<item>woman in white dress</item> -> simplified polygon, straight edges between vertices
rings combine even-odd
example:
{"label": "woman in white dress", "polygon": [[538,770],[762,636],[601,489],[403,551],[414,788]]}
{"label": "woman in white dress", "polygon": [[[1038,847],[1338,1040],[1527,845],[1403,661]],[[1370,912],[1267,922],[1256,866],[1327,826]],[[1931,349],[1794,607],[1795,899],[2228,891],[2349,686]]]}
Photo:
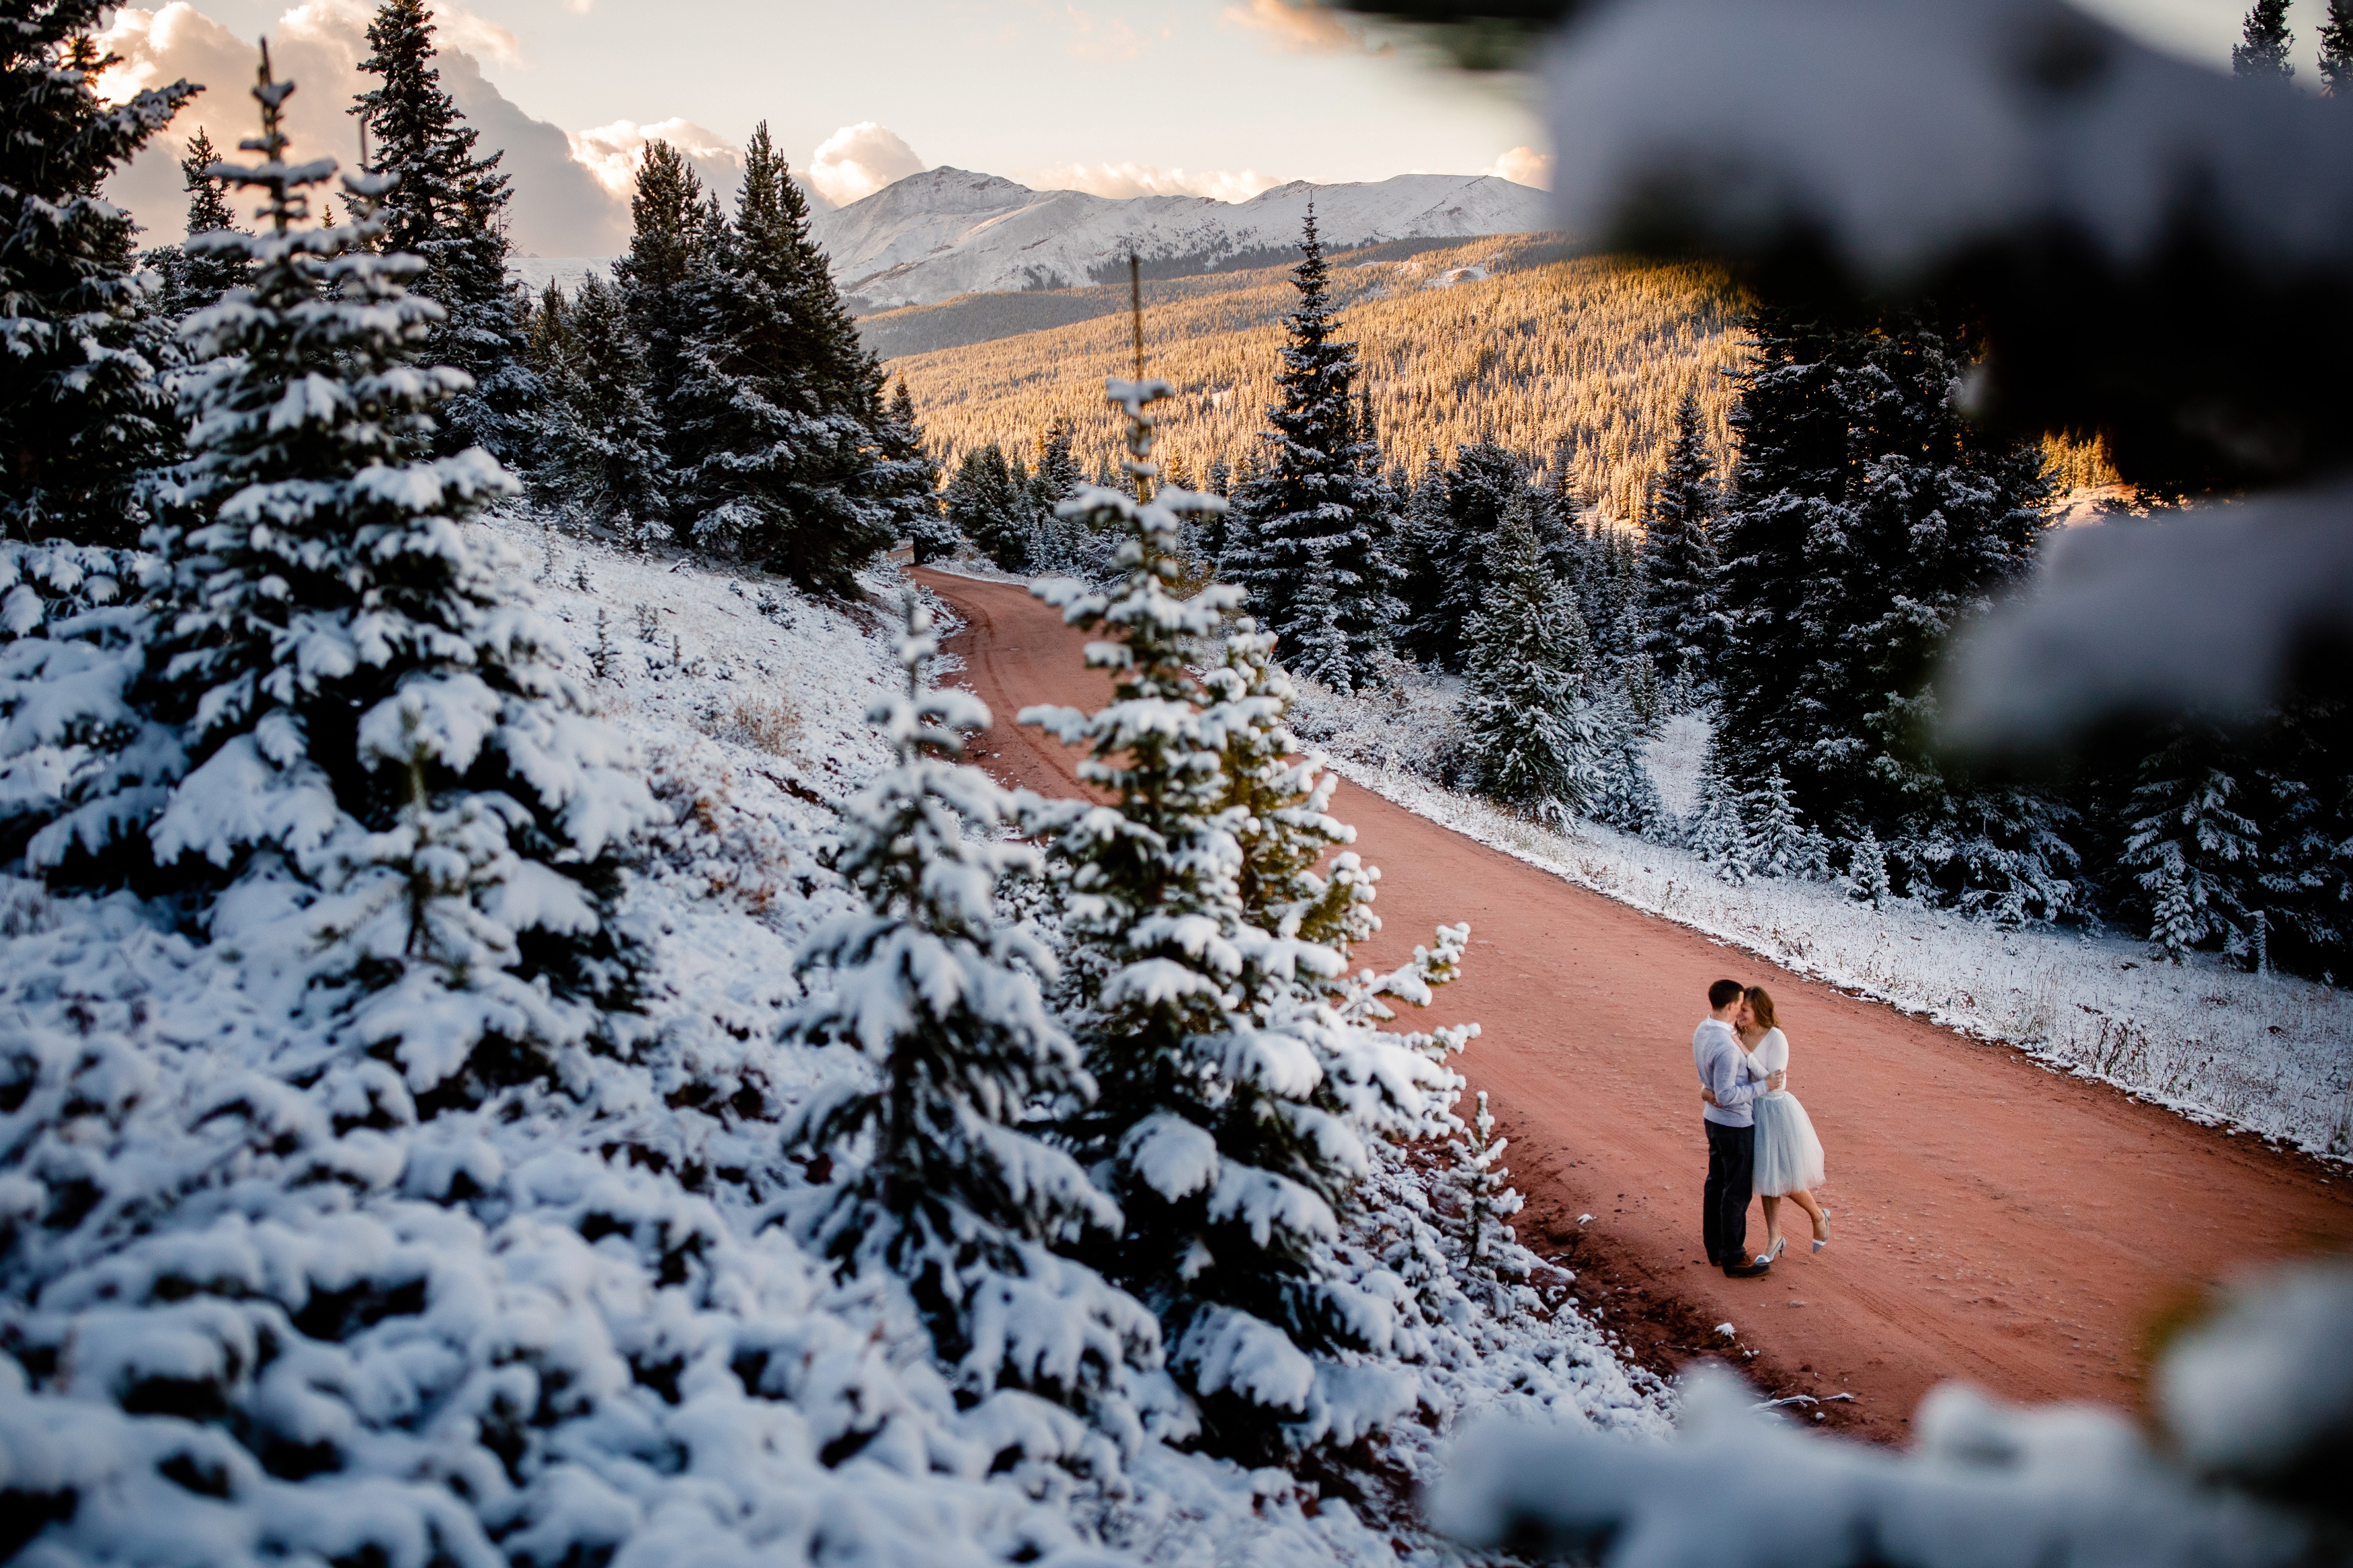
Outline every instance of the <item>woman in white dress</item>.
{"label": "woman in white dress", "polygon": [[[1818,1253],[1829,1244],[1829,1213],[1815,1199],[1811,1192],[1825,1177],[1823,1148],[1801,1103],[1784,1088],[1766,1094],[1753,1103],[1755,1131],[1755,1191],[1762,1196],[1769,1248],[1757,1258],[1761,1264],[1778,1258],[1786,1245],[1779,1226],[1779,1205],[1785,1196],[1805,1212],[1812,1222],[1813,1251]],[[1789,1042],[1778,1027],[1771,997],[1761,986],[1746,989],[1736,1023],[1743,1047],[1749,1052],[1749,1076],[1761,1081],[1773,1073],[1788,1071]]]}

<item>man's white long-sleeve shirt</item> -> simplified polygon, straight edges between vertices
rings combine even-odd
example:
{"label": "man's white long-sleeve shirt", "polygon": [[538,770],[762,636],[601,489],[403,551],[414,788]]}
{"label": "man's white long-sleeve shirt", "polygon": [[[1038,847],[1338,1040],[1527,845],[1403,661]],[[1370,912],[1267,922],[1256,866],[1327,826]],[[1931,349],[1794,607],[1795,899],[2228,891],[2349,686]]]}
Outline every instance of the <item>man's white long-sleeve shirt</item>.
{"label": "man's white long-sleeve shirt", "polygon": [[1695,1065],[1704,1086],[1714,1091],[1716,1103],[1704,1105],[1704,1119],[1734,1128],[1753,1126],[1752,1102],[1765,1092],[1763,1082],[1750,1079],[1746,1071],[1746,1058],[1731,1026],[1712,1016],[1703,1020],[1694,1032],[1693,1045]]}

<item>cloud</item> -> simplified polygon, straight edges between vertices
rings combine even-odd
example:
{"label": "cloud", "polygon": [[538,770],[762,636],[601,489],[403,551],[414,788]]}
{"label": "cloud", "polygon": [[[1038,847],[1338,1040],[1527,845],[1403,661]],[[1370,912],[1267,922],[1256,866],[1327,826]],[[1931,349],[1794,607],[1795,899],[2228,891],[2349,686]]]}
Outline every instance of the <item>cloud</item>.
{"label": "cloud", "polygon": [[[186,139],[204,127],[225,156],[235,157],[236,142],[258,130],[249,92],[257,63],[254,45],[183,0],[155,10],[127,6],[117,10],[100,42],[123,60],[100,84],[116,99],[185,77],[208,88],[107,187],[110,196],[132,211],[151,244],[175,240],[184,235],[185,196],[178,163]],[[441,76],[458,106],[480,133],[480,149],[503,151],[502,168],[512,175],[511,234],[518,252],[554,256],[613,254],[628,243],[628,210],[575,156],[563,130],[525,114],[483,77],[478,59],[459,39],[487,50],[512,48],[512,36],[445,5],[438,12],[442,31]],[[295,157],[332,156],[351,170],[358,154],[356,123],[347,112],[353,96],[375,82],[359,70],[370,7],[335,0],[315,0],[283,14],[269,35],[274,71],[298,86],[286,109]]]}
{"label": "cloud", "polygon": [[738,147],[720,135],[681,117],[643,124],[625,120],[568,135],[570,156],[625,208],[649,142],[663,141],[686,156],[706,187],[724,199],[733,195],[741,183],[742,161]]}
{"label": "cloud", "polygon": [[1022,173],[1021,181],[1035,189],[1080,191],[1102,196],[1125,198],[1150,195],[1205,196],[1229,203],[1245,201],[1283,182],[1253,170],[1187,172],[1180,168],[1165,170],[1132,163],[1095,164],[1064,163]]}
{"label": "cloud", "polygon": [[[1071,32],[1064,47],[1067,54],[1094,63],[1118,63],[1139,58],[1155,38],[1141,33],[1124,17],[1105,20],[1074,5],[1065,5],[1064,13]],[[1164,26],[1156,35],[1157,41],[1174,37],[1174,28]]]}
{"label": "cloud", "polygon": [[1223,22],[1262,34],[1276,49],[1296,53],[1328,53],[1360,50],[1379,54],[1390,53],[1391,44],[1369,42],[1362,29],[1310,0],[1248,0],[1242,4],[1229,5],[1220,13]]}
{"label": "cloud", "polygon": [[871,121],[840,128],[818,147],[807,168],[807,181],[831,204],[838,206],[855,202],[927,167],[902,138],[888,128]]}
{"label": "cloud", "polygon": [[1547,191],[1551,190],[1554,158],[1551,153],[1541,153],[1522,144],[1513,148],[1501,155],[1493,165],[1481,171],[1482,174],[1499,177],[1516,184]]}

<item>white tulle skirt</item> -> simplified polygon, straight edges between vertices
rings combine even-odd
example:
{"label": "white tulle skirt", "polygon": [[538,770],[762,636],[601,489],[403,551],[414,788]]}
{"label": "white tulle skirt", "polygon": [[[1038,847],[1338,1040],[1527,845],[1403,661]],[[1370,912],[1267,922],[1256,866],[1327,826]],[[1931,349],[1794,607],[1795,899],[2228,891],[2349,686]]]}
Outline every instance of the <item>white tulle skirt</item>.
{"label": "white tulle skirt", "polygon": [[1806,1111],[1796,1097],[1784,1090],[1767,1094],[1754,1102],[1755,1146],[1755,1192],[1761,1195],[1781,1195],[1819,1186],[1825,1177],[1824,1150]]}

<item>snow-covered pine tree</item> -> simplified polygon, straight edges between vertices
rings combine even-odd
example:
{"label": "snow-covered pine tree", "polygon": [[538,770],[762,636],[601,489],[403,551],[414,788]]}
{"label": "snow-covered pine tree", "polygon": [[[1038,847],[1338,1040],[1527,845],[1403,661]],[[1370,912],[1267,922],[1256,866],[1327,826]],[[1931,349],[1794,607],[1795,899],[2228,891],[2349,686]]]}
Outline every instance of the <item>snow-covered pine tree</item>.
{"label": "snow-covered pine tree", "polygon": [[1849,846],[1846,879],[1852,896],[1883,910],[1894,897],[1884,851],[1873,830],[1866,824],[1861,836]]}
{"label": "snow-covered pine tree", "polygon": [[1395,617],[1383,540],[1388,510],[1378,482],[1377,447],[1364,439],[1353,395],[1357,345],[1340,339],[1328,292],[1329,275],[1311,205],[1303,227],[1303,258],[1291,276],[1299,299],[1285,321],[1288,337],[1276,379],[1282,401],[1265,411],[1270,428],[1260,437],[1265,467],[1233,500],[1249,524],[1247,552],[1229,542],[1223,565],[1227,576],[1248,591],[1255,618],[1284,642],[1288,658],[1314,641],[1325,645],[1320,666],[1346,690],[1364,674]]}
{"label": "snow-covered pine tree", "polygon": [[1475,1117],[1447,1145],[1451,1163],[1440,1173],[1440,1181],[1457,1208],[1452,1263],[1465,1283],[1493,1284],[1526,1277],[1525,1253],[1515,1245],[1515,1234],[1507,1221],[1524,1206],[1524,1197],[1511,1185],[1509,1170],[1499,1163],[1509,1142],[1493,1136],[1495,1119],[1489,1110],[1487,1092],[1477,1091]]}
{"label": "snow-covered pine tree", "polygon": [[1394,550],[1398,585],[1398,649],[1419,660],[1430,660],[1441,621],[1441,605],[1448,576],[1458,564],[1448,549],[1449,531],[1445,514],[1444,468],[1434,442],[1426,447],[1419,480],[1398,486],[1398,512]]}
{"label": "snow-covered pine tree", "polygon": [[[1485,609],[1494,590],[1495,542],[1514,502],[1530,489],[1523,459],[1490,437],[1458,447],[1452,467],[1425,477],[1426,487],[1436,477],[1441,484],[1426,521],[1437,528],[1423,530],[1417,570],[1431,574],[1426,613],[1413,623],[1412,635],[1416,656],[1450,670],[1466,670],[1472,656],[1471,624]],[[1534,511],[1527,514],[1534,538]]]}
{"label": "snow-covered pine tree", "polygon": [[520,302],[509,286],[506,209],[512,195],[501,150],[476,156],[478,134],[440,84],[433,14],[425,0],[381,0],[365,34],[372,51],[358,66],[381,83],[356,97],[352,111],[364,128],[373,171],[397,178],[379,204],[383,251],[416,255],[427,264],[414,291],[440,304],[443,313],[424,351],[428,362],[463,370],[474,384],[446,400],[436,412],[438,449],[448,455],[478,445],[506,464],[522,458],[542,394],[528,365]]}
{"label": "snow-covered pine tree", "polygon": [[233,247],[224,252],[198,237],[236,228],[235,214],[218,179],[208,173],[219,155],[202,127],[187,142],[180,165],[188,196],[185,242],[158,253],[164,286],[158,308],[164,316],[176,323],[197,310],[215,304],[231,289],[245,283],[242,252]]}
{"label": "snow-covered pine tree", "polygon": [[271,80],[263,51],[258,164],[218,166],[229,184],[264,193],[263,228],[243,238],[252,280],[185,329],[200,362],[180,390],[191,452],[153,538],[165,573],[157,628],[134,696],[149,720],[99,791],[33,840],[32,859],[69,880],[82,872],[178,891],[220,941],[309,979],[311,1004],[348,1024],[348,1040],[396,1064],[423,1106],[470,1098],[578,1047],[632,1005],[640,948],[613,915],[623,860],[654,805],[618,734],[584,712],[548,650],[552,638],[464,522],[514,481],[481,449],[431,458],[432,408],[467,385],[463,372],[414,363],[442,312],[402,286],[424,263],[367,251],[382,232],[372,210],[389,176],[345,178],[353,225],[307,226],[306,193],[332,175],[332,159],[289,166],[281,110],[293,84]]}
{"label": "snow-covered pine tree", "polygon": [[1750,835],[1743,812],[1745,793],[1728,767],[1721,719],[1706,751],[1698,783],[1695,810],[1684,835],[1685,845],[1704,863],[1714,866],[1720,879],[1737,885],[1745,883],[1750,874]]}
{"label": "snow-covered pine tree", "polygon": [[200,89],[183,79],[110,105],[98,93],[96,81],[118,58],[102,53],[95,41],[110,7],[96,0],[0,0],[0,534],[22,540],[56,539],[88,545],[132,545],[146,517],[137,493],[142,474],[176,457],[178,437],[160,375],[170,352],[169,333],[133,265],[131,215],[101,197],[100,190]]}
{"label": "snow-covered pine tree", "polygon": [[1292,607],[1293,628],[1283,657],[1299,676],[1317,681],[1342,697],[1355,694],[1356,669],[1366,668],[1361,649],[1344,625],[1338,577],[1345,574],[1332,561],[1329,550],[1319,541],[1308,552],[1304,576],[1294,595]]}
{"label": "snow-covered pine tree", "polygon": [[822,594],[849,596],[856,570],[902,534],[928,500],[883,455],[888,435],[879,368],[862,347],[808,229],[808,205],[761,122],[747,145],[735,218],[731,224],[709,207],[690,264],[688,291],[695,311],[672,405],[673,454],[687,464],[681,474],[692,507],[681,530],[701,548],[734,555]]}
{"label": "snow-covered pine tree", "polygon": [[976,1398],[1002,1387],[1024,1389],[1090,1415],[1130,1367],[1157,1361],[1158,1324],[1139,1302],[1053,1250],[1121,1230],[1121,1211],[1074,1160],[1039,1137],[1041,1107],[1088,1102],[1094,1093],[1076,1046],[1049,1014],[1039,985],[1056,973],[1053,957],[1023,926],[1000,921],[994,897],[1003,874],[1037,869],[1037,851],[1003,837],[1018,802],[979,771],[958,764],[965,737],[988,726],[988,710],[968,694],[932,687],[925,668],[937,650],[928,613],[911,594],[900,656],[908,685],[868,714],[894,747],[897,761],[849,802],[826,858],[867,906],[825,923],[806,942],[796,966],[817,988],[782,1024],[786,1037],[849,1047],[871,1063],[871,1074],[808,1102],[789,1139],[842,1172],[806,1217],[803,1233],[821,1252],[857,1272],[882,1271],[902,1279],[959,1391]]}
{"label": "snow-covered pine tree", "polygon": [[2255,0],[2243,19],[2242,40],[2232,47],[2233,74],[2242,79],[2286,82],[2293,79],[2295,69],[2289,57],[2295,37],[2287,23],[2288,0]]}
{"label": "snow-covered pine tree", "polygon": [[2307,700],[2291,704],[2267,730],[2256,776],[2258,794],[2248,813],[2257,820],[2264,863],[2261,883],[2266,953],[2279,967],[2336,984],[2340,976],[2353,976],[2353,766],[2344,704],[2335,701]]}
{"label": "snow-covered pine tree", "polygon": [[2333,98],[2348,96],[2353,89],[2353,0],[2328,0],[2325,18],[2318,30],[2318,68],[2326,96]]}
{"label": "snow-covered pine tree", "polygon": [[2143,762],[2132,799],[2123,861],[2147,896],[2150,943],[2160,955],[2178,963],[2188,950],[2214,944],[2234,958],[2252,961],[2261,897],[2261,848],[2254,824],[2232,804],[2242,793],[2221,737],[2198,726],[2178,725],[2167,743]]}
{"label": "snow-covered pine tree", "polygon": [[1091,634],[1088,660],[1113,672],[1113,700],[1098,712],[1033,707],[1019,717],[1085,752],[1079,773],[1112,804],[1056,803],[1039,813],[1071,948],[1066,1011],[1102,1091],[1095,1105],[1070,1119],[1066,1131],[1124,1210],[1127,1229],[1115,1246],[1085,1256],[1153,1307],[1162,1321],[1172,1371],[1198,1405],[1208,1445],[1229,1455],[1262,1461],[1316,1434],[1328,1368],[1313,1352],[1357,1342],[1365,1308],[1332,1277],[1338,1210],[1370,1165],[1360,1134],[1314,1101],[1321,1086],[1317,1045],[1332,1012],[1286,975],[1336,979],[1345,963],[1330,947],[1267,931],[1247,920],[1240,890],[1239,811],[1221,808],[1224,721],[1208,716],[1191,661],[1242,595],[1217,583],[1183,600],[1169,592],[1182,567],[1173,552],[1186,516],[1216,508],[1215,498],[1151,489],[1152,404],[1170,393],[1166,383],[1111,381],[1107,391],[1129,416],[1128,470],[1139,490],[1090,487],[1063,505],[1118,542],[1119,582],[1105,591],[1058,578],[1034,590]]}
{"label": "snow-covered pine tree", "polygon": [[1670,819],[1647,766],[1643,752],[1643,729],[1623,689],[1613,689],[1593,705],[1593,748],[1596,773],[1583,813],[1601,824],[1647,838],[1672,837]]}
{"label": "snow-covered pine tree", "polygon": [[1477,789],[1498,802],[1544,819],[1557,820],[1584,808],[1597,777],[1596,727],[1581,689],[1593,658],[1591,642],[1573,595],[1545,566],[1533,521],[1530,491],[1519,484],[1489,551],[1490,602],[1472,620],[1470,667],[1461,709],[1471,774]]}
{"label": "snow-covered pine tree", "polygon": [[[1058,419],[1037,438],[1037,464],[1026,478],[1027,504],[1032,522],[1032,570],[1087,574],[1094,544],[1085,516],[1062,512],[1062,502],[1075,495],[1086,481],[1073,453],[1074,433],[1067,421]],[[1104,542],[1107,547],[1117,545],[1114,540]]]}
{"label": "snow-covered pine tree", "polygon": [[1676,435],[1664,468],[1651,487],[1640,566],[1646,625],[1642,647],[1684,704],[1704,688],[1721,637],[1714,599],[1719,566],[1708,534],[1718,502],[1696,394],[1687,393],[1678,408]]}
{"label": "snow-covered pine tree", "polygon": [[900,376],[885,410],[878,446],[882,468],[880,488],[901,501],[916,563],[952,557],[965,538],[946,514],[941,491],[941,468],[923,443],[923,435],[904,375]]}
{"label": "snow-covered pine tree", "polygon": [[546,396],[531,485],[540,504],[585,524],[609,530],[639,552],[671,535],[667,517],[671,488],[661,425],[653,405],[644,349],[632,331],[619,293],[593,268],[569,300],[552,289],[539,314],[541,378]]}
{"label": "snow-covered pine tree", "polygon": [[647,395],[667,434],[676,421],[675,399],[686,368],[686,358],[694,332],[694,308],[689,293],[703,234],[704,194],[700,177],[685,155],[664,140],[648,142],[636,174],[630,204],[633,229],[629,250],[614,261],[613,277],[630,327],[644,352],[648,381]]}
{"label": "snow-covered pine tree", "polygon": [[1749,874],[1765,879],[1782,879],[1804,876],[1811,868],[1809,837],[1778,761],[1773,763],[1746,793],[1740,814],[1747,828],[1746,861]]}
{"label": "snow-covered pine tree", "polygon": [[1017,483],[1001,447],[991,443],[965,452],[945,490],[944,506],[948,522],[1005,572],[1018,573],[1030,570],[1035,530],[1023,483]]}

